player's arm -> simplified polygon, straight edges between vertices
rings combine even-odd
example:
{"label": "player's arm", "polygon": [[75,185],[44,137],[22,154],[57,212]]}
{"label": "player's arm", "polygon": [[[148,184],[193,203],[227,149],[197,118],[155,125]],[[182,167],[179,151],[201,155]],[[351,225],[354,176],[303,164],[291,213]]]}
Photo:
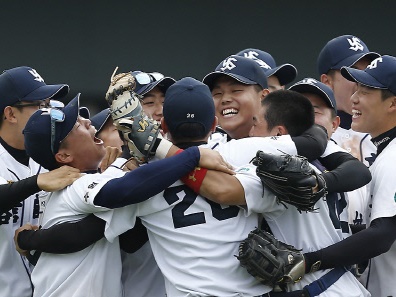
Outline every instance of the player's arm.
{"label": "player's arm", "polygon": [[[147,164],[131,172],[129,172],[123,177],[111,180],[104,185],[95,197],[94,202],[95,205],[111,208],[123,207],[127,205],[141,202],[159,193],[171,185],[185,175],[192,171],[198,166],[220,170],[230,173],[233,171],[228,168],[226,163],[217,152],[211,150],[194,147],[189,148],[176,155],[173,155],[179,151],[177,147],[169,146],[164,155],[171,156],[171,157]],[[116,197],[113,193],[117,193]]]}
{"label": "player's arm", "polygon": [[[64,254],[77,252],[82,250],[104,237],[105,221],[92,214],[85,218],[75,222],[67,222],[55,225],[47,229],[38,229],[28,224],[21,227],[16,230],[14,238],[17,250],[23,255],[27,255],[28,251],[34,250],[40,252],[59,254]],[[142,247],[148,240],[147,231],[141,222],[137,217],[135,227],[120,235],[120,247],[125,251],[129,253],[133,253]]]}
{"label": "player's arm", "polygon": [[[235,176],[218,171],[208,170],[205,176],[199,189],[199,194],[204,197],[217,203],[225,205],[246,205],[245,192],[243,186]],[[188,181],[186,184],[189,185]]]}
{"label": "player's arm", "polygon": [[361,187],[365,185],[371,181],[371,174],[368,168],[361,162],[350,154],[345,152],[339,151],[318,160],[325,166],[328,171],[323,172],[322,175],[326,181],[327,185],[327,192],[346,192],[354,190]]}
{"label": "player's arm", "polygon": [[298,136],[291,137],[291,138],[295,144],[297,151],[298,155],[306,157],[309,161],[313,161],[323,154],[326,148],[328,140],[327,135],[326,129],[319,125],[315,124],[310,128],[305,131],[305,132]]}
{"label": "player's arm", "polygon": [[22,180],[0,185],[0,213],[8,211],[30,196],[42,190],[49,192],[57,191],[71,184],[81,176],[79,170],[68,166],[64,166],[46,173],[41,173]]}
{"label": "player's arm", "polygon": [[306,265],[306,273],[310,272],[312,266],[320,260],[320,269],[324,270],[331,268],[356,264],[377,256],[388,251],[396,239],[396,228],[396,216],[392,217],[384,217],[375,219],[370,225],[370,227],[355,234],[337,243],[317,251],[304,254]]}
{"label": "player's arm", "polygon": [[15,232],[14,240],[18,251],[27,251],[34,250],[42,252],[62,254],[77,252],[93,244],[104,236],[105,221],[92,214],[78,221],[68,222],[55,225],[47,229],[41,229],[35,230],[25,225],[17,229]]}

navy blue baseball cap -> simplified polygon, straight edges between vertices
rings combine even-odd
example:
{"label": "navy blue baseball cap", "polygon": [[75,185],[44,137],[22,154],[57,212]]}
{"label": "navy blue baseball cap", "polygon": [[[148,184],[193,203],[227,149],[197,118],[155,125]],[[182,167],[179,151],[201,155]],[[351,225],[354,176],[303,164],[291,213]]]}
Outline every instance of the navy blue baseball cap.
{"label": "navy blue baseball cap", "polygon": [[207,85],[191,77],[185,77],[169,87],[165,95],[163,110],[164,118],[171,134],[176,131],[181,124],[188,123],[200,123],[204,129],[205,133],[209,133],[215,118],[215,109],[212,95]]}
{"label": "navy blue baseball cap", "polygon": [[368,87],[380,89],[387,89],[396,95],[396,58],[388,55],[384,55],[372,61],[370,65],[369,64],[365,70],[359,70],[354,68],[346,67],[341,68],[341,74],[347,79],[361,84]]}
{"label": "navy blue baseball cap", "polygon": [[135,78],[136,82],[136,86],[134,91],[139,95],[143,96],[152,90],[157,86],[164,94],[170,86],[176,82],[176,80],[170,77],[166,77],[162,74],[158,72],[148,73],[140,71],[133,71],[132,74]]}
{"label": "navy blue baseball cap", "polygon": [[[79,101],[80,93],[62,109],[56,109],[54,110],[63,112],[64,116],[63,121],[55,122],[55,131],[53,145],[52,143],[51,114],[51,109],[41,109],[36,111],[29,119],[23,131],[25,144],[26,153],[36,162],[48,170],[54,169],[58,167],[54,155],[59,149],[60,144],[68,135],[72,130],[77,121],[79,115],[85,118],[89,118],[89,114],[88,109],[79,107]],[[54,154],[52,151],[52,144],[54,148]]]}
{"label": "navy blue baseball cap", "polygon": [[296,83],[289,88],[289,90],[291,90],[295,91],[299,93],[312,93],[317,95],[324,99],[326,103],[329,107],[333,109],[337,112],[336,100],[335,100],[333,92],[331,88],[323,83],[320,82],[313,78],[304,78],[304,79]]}
{"label": "navy blue baseball cap", "polygon": [[248,48],[237,53],[236,55],[241,56],[252,59],[259,64],[259,65],[265,73],[267,77],[272,76],[272,75],[277,77],[279,81],[282,86],[287,84],[293,81],[297,76],[297,71],[296,67],[291,64],[287,63],[277,66],[275,60],[272,55],[267,52],[258,49]]}
{"label": "navy blue baseball cap", "polygon": [[91,124],[95,127],[96,131],[97,129],[96,134],[99,133],[111,115],[110,108],[106,108],[90,118],[91,122]]}
{"label": "navy blue baseball cap", "polygon": [[251,59],[236,55],[231,55],[225,59],[216,67],[215,71],[208,74],[203,78],[203,83],[209,86],[209,89],[212,90],[215,80],[220,77],[225,75],[233,78],[241,83],[251,85],[256,84],[260,85],[264,89],[268,89],[267,78],[264,72],[258,64]]}
{"label": "navy blue baseball cap", "polygon": [[317,60],[317,64],[319,75],[323,74],[327,74],[330,70],[334,69],[338,70],[345,66],[346,67],[350,67],[358,61],[364,57],[366,57],[373,60],[381,55],[375,52],[370,52],[366,44],[362,40],[355,36],[351,35],[344,35],[332,39],[324,46],[319,55]]}
{"label": "navy blue baseball cap", "polygon": [[20,101],[32,101],[50,99],[58,99],[66,96],[69,91],[69,86],[65,84],[47,85],[35,69],[26,66],[22,66],[3,71],[3,72],[0,76],[0,112],[2,112],[6,106],[11,106]]}

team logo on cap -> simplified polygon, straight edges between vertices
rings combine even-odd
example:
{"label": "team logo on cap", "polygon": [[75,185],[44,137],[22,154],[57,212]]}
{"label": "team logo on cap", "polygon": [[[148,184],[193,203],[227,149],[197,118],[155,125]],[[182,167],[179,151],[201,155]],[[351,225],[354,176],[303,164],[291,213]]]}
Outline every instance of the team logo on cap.
{"label": "team logo on cap", "polygon": [[303,80],[302,83],[307,84],[317,84],[318,82],[318,81],[312,78],[307,78]]}
{"label": "team logo on cap", "polygon": [[237,59],[235,58],[229,58],[223,61],[223,67],[219,69],[221,69],[223,71],[227,70],[231,70],[237,66],[232,62],[237,62]]}
{"label": "team logo on cap", "polygon": [[382,61],[382,57],[378,57],[380,58],[377,58],[370,63],[367,67],[367,68],[372,69],[377,68],[378,64],[378,63],[382,63],[383,59]]}
{"label": "team logo on cap", "polygon": [[256,52],[254,51],[250,51],[246,53],[244,53],[244,57],[251,59],[258,63],[260,66],[261,67],[267,69],[271,69],[271,68],[267,63],[262,60],[258,58],[256,58],[260,55]]}
{"label": "team logo on cap", "polygon": [[30,74],[35,78],[33,79],[39,82],[44,82],[43,78],[39,75],[35,69],[30,69],[32,70],[28,70]]}
{"label": "team logo on cap", "polygon": [[356,37],[354,37],[351,39],[349,38],[347,39],[350,45],[349,49],[356,51],[360,50],[361,51],[365,50],[364,49],[364,46],[362,45],[360,40]]}

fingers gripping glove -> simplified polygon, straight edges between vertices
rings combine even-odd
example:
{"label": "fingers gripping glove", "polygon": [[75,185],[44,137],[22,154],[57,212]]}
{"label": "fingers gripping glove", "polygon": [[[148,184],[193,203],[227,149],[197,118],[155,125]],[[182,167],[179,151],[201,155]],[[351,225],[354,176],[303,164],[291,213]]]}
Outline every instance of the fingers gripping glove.
{"label": "fingers gripping glove", "polygon": [[273,287],[279,285],[298,282],[304,275],[305,271],[305,265],[304,258],[300,250],[275,239],[271,234],[260,229],[255,229],[249,233],[248,237],[243,241],[241,243],[239,247],[239,254],[237,257],[243,267],[247,269],[248,273],[253,276],[264,284]]}
{"label": "fingers gripping glove", "polygon": [[258,151],[255,158],[252,160],[254,165],[257,166],[256,173],[261,180],[263,185],[275,193],[279,202],[294,205],[300,211],[315,211],[314,207],[317,201],[326,195],[326,184],[324,178],[312,168],[305,157],[287,155],[278,155],[270,154]]}
{"label": "fingers gripping glove", "polygon": [[155,150],[156,144],[160,141],[159,136],[160,136],[159,131],[160,131],[158,122],[154,120],[150,119],[146,116],[141,113],[139,115],[134,117],[131,119],[127,118],[123,119],[120,119],[116,125],[118,130],[122,132],[125,141],[130,151],[131,156],[135,158],[140,163],[146,163],[151,158],[155,155]]}
{"label": "fingers gripping glove", "polygon": [[105,97],[108,104],[110,108],[112,119],[116,125],[120,119],[125,118],[132,118],[142,113],[142,107],[140,101],[140,97],[134,91],[136,84],[135,79],[131,72],[115,74],[118,69],[117,66],[111,77],[111,82]]}

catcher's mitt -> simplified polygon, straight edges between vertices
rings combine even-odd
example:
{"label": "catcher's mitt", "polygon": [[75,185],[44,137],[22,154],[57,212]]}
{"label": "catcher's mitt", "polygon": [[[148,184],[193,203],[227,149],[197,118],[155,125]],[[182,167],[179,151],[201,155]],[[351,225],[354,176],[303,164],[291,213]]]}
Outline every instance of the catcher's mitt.
{"label": "catcher's mitt", "polygon": [[122,132],[124,140],[128,146],[131,156],[135,158],[139,163],[146,163],[149,159],[155,155],[155,147],[156,141],[160,134],[159,124],[157,121],[150,119],[146,116],[141,113],[138,115],[131,119],[121,119],[117,122],[116,126],[118,130]]}
{"label": "catcher's mitt", "polygon": [[287,155],[275,155],[258,151],[255,158],[252,161],[255,166],[257,166],[256,173],[261,180],[264,186],[272,190],[276,195],[279,202],[284,202],[295,206],[300,211],[313,211],[315,205],[318,200],[326,195],[326,184],[322,175],[316,173],[314,169],[310,165],[305,157]]}
{"label": "catcher's mitt", "polygon": [[243,241],[241,243],[239,247],[239,254],[237,257],[243,267],[247,269],[248,273],[253,276],[264,284],[273,287],[279,285],[298,282],[304,276],[305,270],[305,262],[301,251],[274,238],[271,234],[259,229],[255,229],[249,233],[248,237]]}
{"label": "catcher's mitt", "polygon": [[154,148],[159,132],[159,123],[148,118],[143,112],[140,101],[141,97],[134,92],[136,84],[135,79],[131,72],[115,74],[118,68],[117,66],[111,77],[111,82],[105,98],[110,108],[111,114],[114,124],[121,133],[123,139],[128,146],[131,156],[135,158],[139,163],[144,163],[148,161],[150,157],[154,156],[155,152]]}
{"label": "catcher's mitt", "polygon": [[136,84],[135,79],[131,72],[115,74],[118,69],[117,66],[111,77],[111,82],[105,97],[108,104],[110,108],[112,118],[115,124],[117,124],[118,120],[124,118],[132,118],[141,114],[142,113],[142,109],[140,101],[140,96],[135,93],[134,91]]}

